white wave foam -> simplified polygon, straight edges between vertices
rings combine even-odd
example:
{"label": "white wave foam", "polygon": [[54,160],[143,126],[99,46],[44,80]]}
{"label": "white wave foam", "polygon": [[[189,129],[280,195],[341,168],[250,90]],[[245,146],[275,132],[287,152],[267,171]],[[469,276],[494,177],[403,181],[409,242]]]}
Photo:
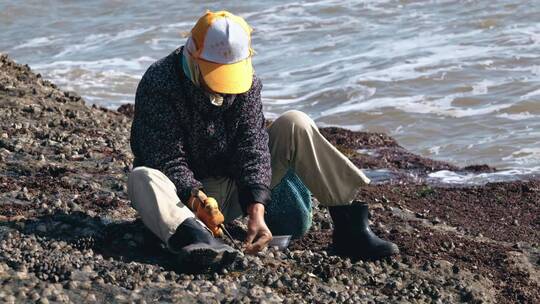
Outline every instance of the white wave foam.
{"label": "white wave foam", "polygon": [[193,22],[191,21],[186,21],[182,22],[179,22],[168,24],[163,27],[168,28],[175,28],[175,29],[179,28],[183,28],[187,27],[191,28],[193,26]]}
{"label": "white wave foam", "polygon": [[488,93],[488,88],[494,84],[494,82],[486,80],[484,80],[480,82],[473,85],[472,88],[472,94],[475,95],[482,95]]}
{"label": "white wave foam", "polygon": [[150,38],[152,39],[146,41],[145,44],[147,44],[151,49],[155,51],[170,50],[172,49],[179,44],[179,40],[178,37],[169,38],[165,37],[161,37],[159,38]]}
{"label": "white wave foam", "polygon": [[[494,51],[496,49],[490,46],[458,45],[453,45],[448,43],[449,40],[458,39],[463,39],[478,34],[474,31],[460,34],[430,35],[417,36],[413,39],[392,41],[384,40],[380,42],[375,42],[372,51],[367,52],[360,55],[367,59],[378,60],[382,57],[391,60],[397,56],[409,57],[413,58],[401,63],[397,63],[386,68],[377,67],[361,74],[356,78],[362,82],[368,80],[377,81],[397,81],[429,76],[442,71],[461,69],[466,65],[474,65],[479,64],[475,61],[468,61],[471,59]],[[428,54],[421,57],[411,55],[418,53],[418,45],[422,45],[422,51]]]}
{"label": "white wave foam", "polygon": [[[410,105],[411,109],[418,102],[424,101],[425,95],[416,95],[418,96],[403,97],[373,98],[360,103],[357,103],[345,105],[341,105],[331,109],[321,112],[322,116],[332,115],[345,112],[356,111],[367,111],[379,109],[387,107],[397,107],[405,105]],[[415,107],[419,111],[423,109]],[[428,111],[424,113],[428,113]]]}
{"label": "white wave foam", "polygon": [[455,117],[466,117],[489,114],[509,107],[512,104],[506,104],[496,105],[490,104],[474,108],[459,108],[451,105],[456,95],[451,95],[435,100],[427,100],[427,97],[423,95],[417,95],[408,97],[391,97],[373,98],[360,103],[341,105],[331,109],[322,112],[322,116],[352,111],[370,111],[385,108],[394,108],[411,113],[427,114],[429,113],[437,115]]}
{"label": "white wave foam", "polygon": [[491,105],[484,106],[479,108],[468,108],[464,109],[452,108],[442,109],[434,112],[440,115],[454,117],[458,118],[485,115],[495,113],[499,111],[507,108],[511,106],[511,104],[507,104],[495,105],[491,104]]}
{"label": "white wave foam", "polygon": [[280,115],[280,114],[274,112],[268,111],[265,110],[264,113],[265,118],[269,120],[273,120],[277,119]]}
{"label": "white wave foam", "polygon": [[145,56],[140,57],[132,59],[117,58],[119,57],[103,59],[91,61],[74,61],[66,60],[56,61],[48,63],[39,64],[35,64],[34,67],[37,70],[59,69],[66,68],[82,68],[90,70],[104,70],[116,68],[134,70],[140,71],[141,69],[145,68],[145,65],[155,61],[156,59],[151,57]]}
{"label": "white wave foam", "polygon": [[504,118],[506,119],[519,121],[522,120],[537,118],[540,116],[536,115],[533,115],[528,112],[522,112],[520,113],[511,114],[507,113],[503,113],[496,116],[499,118]]}
{"label": "white wave foam", "polygon": [[395,136],[399,134],[403,134],[405,129],[403,126],[404,125],[399,125],[395,130],[391,131],[391,134],[389,135]]}
{"label": "white wave foam", "polygon": [[526,94],[520,97],[520,100],[526,100],[531,98],[532,97],[540,96],[540,89],[539,89],[529,92]]}
{"label": "white wave foam", "polygon": [[519,150],[514,152],[510,155],[503,158],[502,160],[512,162],[516,164],[522,165],[535,164],[539,162],[540,160],[540,148],[523,148]]}
{"label": "white wave foam", "polygon": [[34,38],[14,47],[13,50],[16,50],[26,48],[35,48],[47,46],[57,43],[56,39],[53,38],[55,37],[37,37],[39,38]]}
{"label": "white wave foam", "polygon": [[430,148],[429,147],[429,151],[431,154],[438,155],[440,152],[441,146],[434,146]]}
{"label": "white wave foam", "polygon": [[540,76],[540,65],[517,66],[513,66],[498,65],[494,66],[486,67],[486,70],[491,71],[495,71],[514,72],[528,72],[536,76]]}
{"label": "white wave foam", "polygon": [[110,43],[138,36],[153,30],[157,27],[151,26],[146,28],[131,29],[118,32],[114,33],[106,33],[92,34],[84,38],[81,43],[72,42],[67,45],[64,50],[57,54],[52,57],[56,58],[60,58],[70,54],[76,53],[80,51],[88,51],[97,50]]}
{"label": "white wave foam", "polygon": [[338,102],[346,106],[348,103],[360,101],[370,97],[375,93],[375,89],[358,84],[353,84],[337,87],[324,87],[316,89],[298,97],[295,97],[296,86],[300,84],[296,83],[289,87],[290,93],[287,92],[287,87],[280,86],[276,91],[267,87],[265,93],[265,98],[273,105],[286,105],[306,102],[316,102],[321,96],[344,95],[343,100],[335,100]]}
{"label": "white wave foam", "polygon": [[511,169],[490,173],[461,173],[445,170],[438,171],[428,174],[428,182],[437,183],[457,184],[474,185],[481,185],[492,182],[498,182],[518,180],[528,176],[536,176],[540,174],[540,167],[534,167],[530,168],[521,168]]}

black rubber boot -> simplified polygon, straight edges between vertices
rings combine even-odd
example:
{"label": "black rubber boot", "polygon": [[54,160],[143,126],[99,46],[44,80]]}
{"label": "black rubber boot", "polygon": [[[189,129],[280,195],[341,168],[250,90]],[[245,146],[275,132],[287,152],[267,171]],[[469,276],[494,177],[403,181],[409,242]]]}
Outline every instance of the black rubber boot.
{"label": "black rubber boot", "polygon": [[188,218],[178,227],[175,233],[169,240],[169,247],[172,252],[177,254],[179,266],[184,268],[188,271],[193,272],[203,272],[211,269],[225,267],[233,262],[238,254],[238,251],[218,240],[198,221],[194,218]]}
{"label": "black rubber boot", "polygon": [[338,254],[360,259],[373,260],[379,259],[399,253],[397,245],[391,242],[383,240],[374,234],[369,225],[368,217],[369,213],[367,204],[362,202],[355,201],[351,205],[331,207],[329,209],[334,224],[333,239],[333,245],[334,249]]}

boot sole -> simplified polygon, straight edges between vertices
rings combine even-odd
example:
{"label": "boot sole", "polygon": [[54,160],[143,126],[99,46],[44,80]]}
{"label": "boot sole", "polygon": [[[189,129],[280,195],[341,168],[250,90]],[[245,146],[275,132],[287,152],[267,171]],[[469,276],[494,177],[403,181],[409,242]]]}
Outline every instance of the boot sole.
{"label": "boot sole", "polygon": [[373,261],[382,259],[397,255],[400,253],[398,246],[394,244],[392,247],[387,250],[381,250],[377,252],[362,252],[360,249],[347,247],[348,248],[340,248],[333,245],[334,252],[339,255],[349,257],[356,260],[357,259],[365,260],[369,261]]}
{"label": "boot sole", "polygon": [[180,266],[191,272],[205,271],[209,269],[217,269],[225,267],[233,263],[238,255],[238,251],[226,245],[219,247],[213,246],[208,246],[204,244],[195,244],[184,247],[177,256],[177,260]]}

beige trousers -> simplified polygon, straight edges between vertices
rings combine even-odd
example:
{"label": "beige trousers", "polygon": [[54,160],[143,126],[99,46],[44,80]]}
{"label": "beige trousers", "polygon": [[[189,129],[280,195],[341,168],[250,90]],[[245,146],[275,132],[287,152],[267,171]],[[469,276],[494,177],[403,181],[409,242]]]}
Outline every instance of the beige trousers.
{"label": "beige trousers", "polygon": [[[269,145],[271,156],[272,179],[271,188],[275,187],[285,175],[289,168],[293,169],[307,187],[323,206],[347,205],[354,199],[360,187],[371,181],[345,156],[340,152],[322,136],[312,119],[302,112],[293,110],[284,113],[269,126]],[[128,195],[134,207],[140,215],[145,225],[156,235],[167,244],[168,239],[175,233],[176,229],[185,219],[195,215],[179,200],[175,186],[162,172],[148,167],[137,167],[130,173],[128,181]],[[234,180],[227,177],[201,179],[207,195],[216,198],[225,217],[226,223],[243,215],[239,204],[237,186]]]}

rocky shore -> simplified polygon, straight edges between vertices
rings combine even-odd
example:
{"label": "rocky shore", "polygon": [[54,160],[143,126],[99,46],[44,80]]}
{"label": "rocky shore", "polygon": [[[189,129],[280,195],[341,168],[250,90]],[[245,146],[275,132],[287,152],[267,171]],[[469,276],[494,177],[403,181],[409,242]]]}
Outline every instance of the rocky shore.
{"label": "rocky shore", "polygon": [[[232,266],[211,274],[192,274],[174,266],[172,257],[144,227],[131,207],[126,194],[126,177],[131,168],[132,157],[129,147],[129,136],[132,108],[126,105],[117,111],[86,105],[77,93],[62,91],[26,66],[15,63],[5,55],[0,57],[0,303],[151,303],[155,302],[358,303],[540,303],[540,297],[540,231],[540,180],[488,184],[481,186],[451,187],[426,183],[427,174],[437,170],[484,171],[495,170],[486,166],[459,168],[455,165],[423,158],[407,151],[389,136],[382,134],[355,132],[337,128],[326,128],[321,131],[360,167],[388,172],[393,178],[365,188],[358,196],[372,204],[374,228],[380,235],[397,243],[401,249],[401,255],[388,260],[372,262],[350,260],[335,255],[330,247],[332,223],[325,209],[315,207],[313,228],[305,237],[292,243],[289,249],[282,251],[272,248],[256,256],[243,256]],[[240,220],[229,226],[240,239],[244,224]]]}

